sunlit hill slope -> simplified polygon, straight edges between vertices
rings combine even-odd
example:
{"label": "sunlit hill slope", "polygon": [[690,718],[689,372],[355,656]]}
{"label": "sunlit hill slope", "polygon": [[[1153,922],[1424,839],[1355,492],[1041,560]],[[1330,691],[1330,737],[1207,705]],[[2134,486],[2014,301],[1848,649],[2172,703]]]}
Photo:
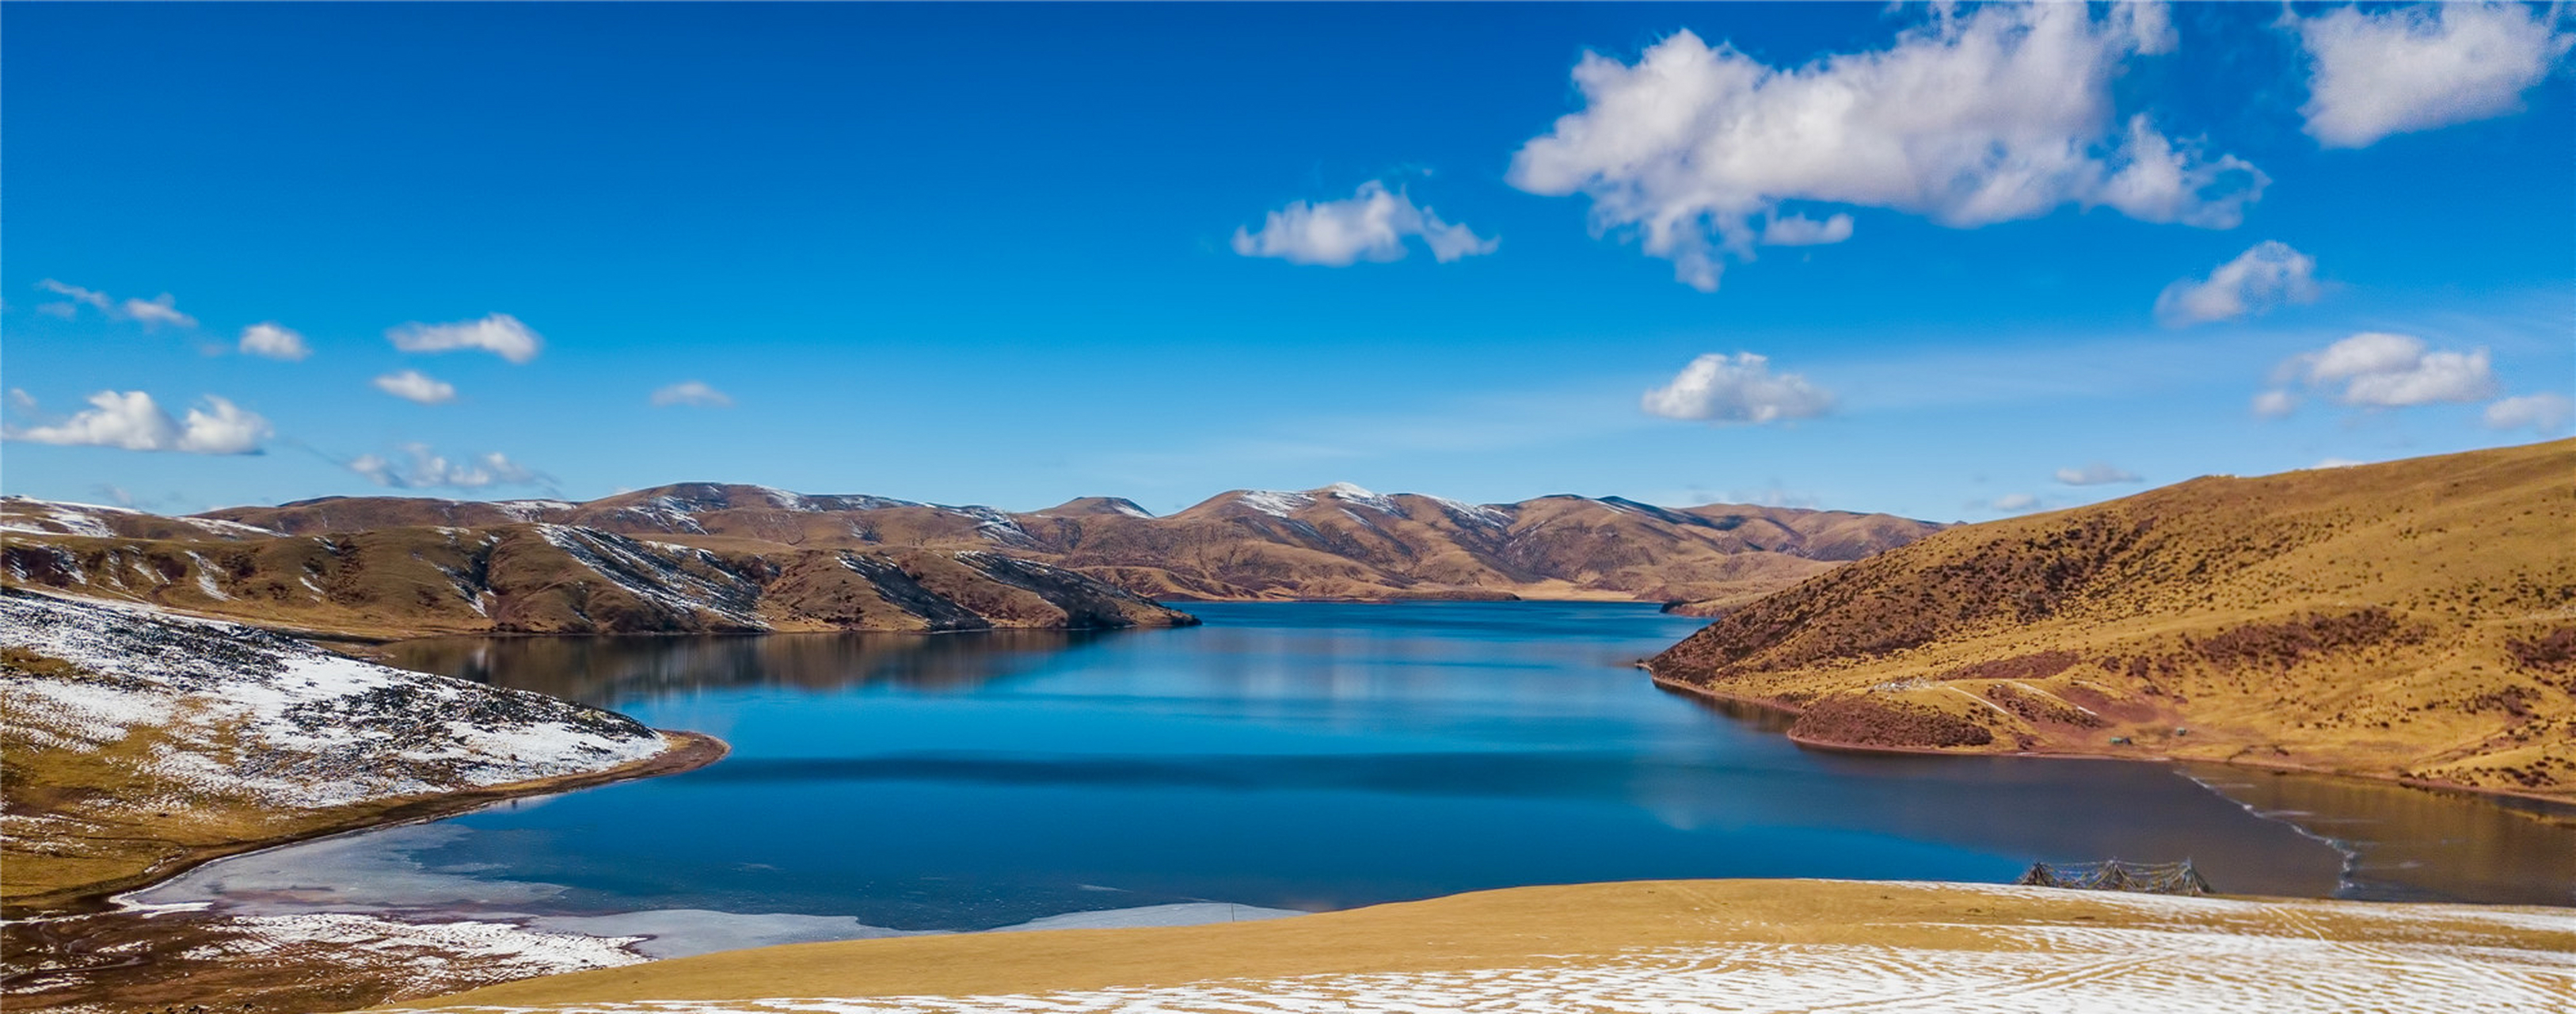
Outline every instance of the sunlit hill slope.
{"label": "sunlit hill slope", "polygon": [[1675,685],[1801,711],[1790,734],[1811,743],[1934,750],[2075,752],[2201,758],[2350,772],[2563,797],[2576,795],[2576,440],[2256,478],[2208,477],[2089,507],[1957,528],[1836,570],[1732,612],[1648,663],[1658,678]]}

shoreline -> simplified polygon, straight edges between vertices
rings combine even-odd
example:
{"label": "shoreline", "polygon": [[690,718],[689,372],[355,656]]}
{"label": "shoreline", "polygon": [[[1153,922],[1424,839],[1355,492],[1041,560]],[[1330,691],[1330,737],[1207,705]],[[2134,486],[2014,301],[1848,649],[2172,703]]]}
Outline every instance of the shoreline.
{"label": "shoreline", "polygon": [[[1817,739],[1783,731],[1781,735],[1802,748],[1853,754],[1966,757],[2003,757],[2144,762],[2165,764],[2204,763],[2271,772],[2360,779],[2438,793],[2462,795],[2493,802],[2501,798],[2543,804],[2563,812],[2536,812],[2537,819],[2576,823],[2576,797],[2548,795],[2517,790],[2460,785],[2386,773],[2348,771],[2296,764],[2233,758],[2186,758],[2167,755],[2127,755],[2094,750],[1967,750],[1863,744]],[[1732,694],[1664,676],[1637,662],[1656,685],[1735,706],[1749,707],[1789,717],[1804,714],[1803,710],[1773,699]]]}
{"label": "shoreline", "polygon": [[215,860],[350,833],[447,818],[515,799],[554,794],[695,770],[717,762],[730,752],[730,744],[713,736],[686,730],[656,730],[670,745],[649,758],[601,770],[372,803],[354,804],[355,811],[319,826],[263,838],[191,848],[176,857],[135,874],[11,900],[0,906],[0,916],[21,923],[47,918],[101,914],[119,910],[118,897],[155,885]]}

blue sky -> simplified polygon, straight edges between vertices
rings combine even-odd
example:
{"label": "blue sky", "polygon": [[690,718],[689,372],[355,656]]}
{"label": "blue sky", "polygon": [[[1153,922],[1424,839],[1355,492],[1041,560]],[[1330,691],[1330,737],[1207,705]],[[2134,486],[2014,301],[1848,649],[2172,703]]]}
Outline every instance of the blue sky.
{"label": "blue sky", "polygon": [[10,5],[0,12],[0,116],[8,157],[0,319],[0,382],[12,391],[0,486],[13,494],[182,510],[340,494],[585,498],[678,480],[719,480],[1033,510],[1077,495],[1122,494],[1162,512],[1232,487],[1307,488],[1335,481],[1496,502],[1564,491],[1677,503],[1748,499],[1965,520],[2093,501],[2207,473],[2250,474],[2524,442],[2563,432],[2576,371],[2576,117],[2565,13],[2525,7],[1890,8],[1878,5],[1302,6]]}

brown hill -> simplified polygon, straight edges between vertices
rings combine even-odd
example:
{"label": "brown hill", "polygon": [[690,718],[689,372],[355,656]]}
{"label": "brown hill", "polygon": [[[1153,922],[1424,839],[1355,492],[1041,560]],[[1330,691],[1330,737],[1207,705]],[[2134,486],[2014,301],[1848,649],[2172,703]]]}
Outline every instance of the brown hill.
{"label": "brown hill", "polygon": [[[1182,625],[1194,619],[1094,579],[1039,562],[984,551],[878,547],[843,549],[750,544],[698,547],[573,526],[515,523],[468,527],[399,526],[296,536],[231,522],[164,518],[10,498],[0,504],[0,523],[11,530],[4,549],[6,582],[101,598],[143,601],[202,614],[345,636],[397,637],[439,633],[716,633],[776,630],[958,630],[1009,627],[1081,628]],[[346,507],[308,504],[279,508],[299,522]],[[391,512],[428,510],[430,501],[395,501]],[[465,520],[489,505],[461,505],[455,514]]]}
{"label": "brown hill", "polygon": [[1379,495],[1344,483],[1307,492],[1232,491],[1163,518],[1120,498],[1088,497],[1029,514],[868,496],[814,496],[755,486],[687,482],[580,503],[535,500],[477,503],[407,498],[336,498],[212,512],[197,519],[297,534],[353,533],[393,526],[490,526],[526,522],[568,525],[716,550],[984,550],[1076,570],[1140,594],[1186,599],[1596,598],[1738,602],[1939,529],[1938,525],[1884,515],[1725,505],[1674,510],[1620,499],[1550,496],[1514,504],[1476,505],[1416,494]]}
{"label": "brown hill", "polygon": [[1791,735],[1816,744],[1979,752],[2015,750],[2185,757],[2330,770],[2566,798],[2576,795],[2576,440],[2257,478],[2208,477],[2089,507],[1956,528],[1822,576],[1734,611],[1648,663],[1659,680],[1712,694],[1801,711]]}

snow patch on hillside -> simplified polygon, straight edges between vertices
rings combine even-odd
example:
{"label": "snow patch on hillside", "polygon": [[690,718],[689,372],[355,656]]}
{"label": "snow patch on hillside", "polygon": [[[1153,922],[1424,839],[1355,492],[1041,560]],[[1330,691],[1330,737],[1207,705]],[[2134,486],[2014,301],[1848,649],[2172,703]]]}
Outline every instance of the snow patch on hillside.
{"label": "snow patch on hillside", "polygon": [[1364,506],[1385,514],[1405,516],[1404,509],[1391,497],[1376,493],[1358,485],[1346,482],[1336,482],[1311,492],[1316,496],[1329,495],[1345,503]]}
{"label": "snow patch on hillside", "polygon": [[943,506],[936,508],[946,513],[974,520],[976,524],[978,535],[988,541],[1010,546],[1027,547],[1037,545],[1037,539],[1022,526],[1014,515],[994,508],[982,506]]}
{"label": "snow patch on hillside", "polygon": [[217,518],[174,516],[164,518],[136,509],[104,505],[42,500],[19,496],[0,497],[0,531],[113,539],[118,535],[109,517],[158,518],[224,539],[283,537],[283,532]]}
{"label": "snow patch on hillside", "polygon": [[1260,512],[1283,518],[1289,517],[1293,511],[1310,506],[1314,503],[1314,497],[1304,493],[1284,491],[1253,490],[1243,492],[1236,497],[1237,502]]}
{"label": "snow patch on hillside", "polygon": [[575,509],[578,505],[567,501],[548,499],[523,499],[492,502],[491,506],[518,523],[532,522],[541,516]]}
{"label": "snow patch on hillside", "polygon": [[[535,526],[540,537],[630,593],[678,616],[694,616],[704,611],[741,628],[768,629],[757,610],[758,585],[725,569],[720,559],[709,551],[670,543],[647,542],[588,528],[543,524]],[[694,561],[709,573],[731,579],[725,580],[690,571],[683,561]]]}
{"label": "snow patch on hillside", "polygon": [[122,802],[133,809],[166,809],[220,798],[265,807],[315,808],[585,773],[651,758],[666,746],[659,734],[623,716],[537,694],[405,671],[342,657],[267,631],[144,608],[12,592],[0,597],[0,644],[66,662],[84,671],[76,676],[0,673],[0,727],[51,748],[97,751],[112,744],[149,746],[127,753],[141,797]]}
{"label": "snow patch on hillside", "polygon": [[1461,523],[1497,527],[1508,527],[1511,522],[1510,515],[1492,506],[1471,504],[1441,496],[1423,495],[1424,499],[1430,500]]}

